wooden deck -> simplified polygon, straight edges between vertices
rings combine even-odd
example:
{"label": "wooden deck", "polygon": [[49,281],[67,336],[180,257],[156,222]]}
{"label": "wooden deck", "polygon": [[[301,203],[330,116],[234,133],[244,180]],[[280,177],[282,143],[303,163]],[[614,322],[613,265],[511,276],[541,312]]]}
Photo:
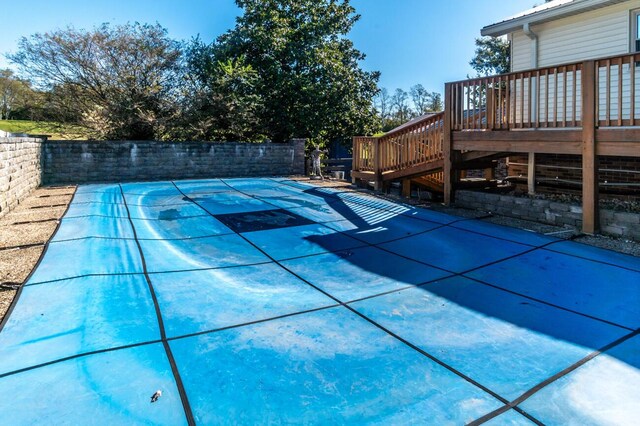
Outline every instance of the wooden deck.
{"label": "wooden deck", "polygon": [[[453,202],[463,171],[469,169],[486,169],[486,177],[492,176],[492,159],[514,153],[528,153],[530,170],[535,170],[535,153],[582,155],[583,232],[597,232],[598,217],[598,156],[640,157],[640,53],[619,56],[445,84],[445,111],[412,123],[380,137],[353,137],[353,179],[373,182],[377,190],[394,180],[403,180],[403,193],[408,194],[412,180],[430,183],[434,188],[442,187],[446,204]],[[534,173],[529,173],[529,187],[533,189]]]}

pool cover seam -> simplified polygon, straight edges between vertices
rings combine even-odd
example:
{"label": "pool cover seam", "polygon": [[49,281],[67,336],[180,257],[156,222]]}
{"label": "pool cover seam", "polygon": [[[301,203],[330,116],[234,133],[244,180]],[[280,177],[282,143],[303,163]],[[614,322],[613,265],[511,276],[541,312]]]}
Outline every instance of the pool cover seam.
{"label": "pool cover seam", "polygon": [[[513,259],[533,252],[540,249],[545,250],[544,246],[533,248],[524,252],[491,262],[487,264],[464,271],[460,272],[452,271],[420,260],[414,259],[381,247],[373,246],[381,250],[418,263],[453,274],[447,278],[451,278],[455,276],[459,276],[479,283],[480,284],[491,287],[495,289],[509,293],[549,306],[595,320],[627,330],[632,330],[632,328],[601,318],[560,306],[544,300],[538,299],[523,293],[516,292],[512,290],[506,289],[465,274],[495,264]],[[548,243],[547,245],[559,243],[566,240],[561,240]]]}
{"label": "pool cover seam", "polygon": [[[398,335],[378,323],[324,290],[308,281],[283,265],[272,257],[258,246],[242,235],[238,234],[247,242],[261,252],[284,270],[316,290],[335,301],[340,305],[363,319],[387,334],[434,362],[453,373],[464,380],[482,390],[504,404],[508,403],[507,399],[459,371],[453,367]],[[535,419],[516,406],[514,409],[531,419],[535,422]],[[208,212],[208,211],[201,206],[197,202],[193,201],[192,202]],[[236,190],[241,193],[243,191]]]}
{"label": "pool cover seam", "polygon": [[[24,284],[31,278],[36,271],[43,260],[48,249],[50,243],[60,228],[61,224],[61,220],[57,220],[57,224],[55,229],[45,244],[41,253],[36,263],[18,289],[4,317],[0,323],[0,333],[8,321],[16,306],[25,286]],[[62,216],[66,214],[72,204],[77,188],[76,187],[66,208]]]}
{"label": "pool cover seam", "polygon": [[[71,219],[88,218],[97,217],[115,219],[128,219],[128,216],[120,216],[97,214],[83,214],[85,215],[69,216],[64,219]],[[132,217],[131,220],[141,220],[156,221],[165,222],[167,219],[153,218],[146,218]],[[208,215],[199,215],[195,216],[183,216],[176,219],[188,219],[200,217],[205,217]],[[56,220],[61,220],[60,218]]]}
{"label": "pool cover seam", "polygon": [[[635,272],[640,272],[640,269],[632,268],[618,264],[607,262],[578,255],[554,250],[548,250],[557,253],[593,262],[607,265]],[[507,239],[483,233],[454,226],[455,228],[480,235],[488,236],[492,238],[501,239],[511,242],[524,245],[534,246],[534,245]],[[490,215],[482,216],[475,218],[471,218],[468,220],[479,219],[485,219],[489,217],[495,217],[495,215],[491,214]],[[600,249],[609,252],[625,255],[626,254],[609,249],[597,247]],[[425,221],[429,221],[428,219],[416,218],[403,214],[399,214],[405,217]],[[577,244],[581,244],[588,247],[592,247],[593,246],[576,241]],[[579,238],[585,235],[583,234],[574,235],[574,238]],[[558,242],[567,241],[566,239],[559,239]],[[352,191],[343,191],[342,193],[348,193]],[[459,221],[455,221],[450,223],[451,224],[457,223]],[[372,197],[376,197],[376,195],[369,195]],[[286,185],[295,188],[293,185]],[[393,202],[385,199],[382,199],[386,201]],[[277,183],[281,181],[273,181]],[[415,209],[415,206],[410,206]],[[360,193],[359,191],[354,193]],[[356,203],[358,202],[354,201],[352,202]]]}
{"label": "pool cover seam", "polygon": [[[14,370],[0,374],[0,379],[6,377],[70,360],[103,353],[121,350],[153,344],[162,343],[162,339],[153,340],[106,348],[90,351],[59,358],[34,365]],[[319,311],[340,307],[340,304],[336,304],[328,305],[296,312],[284,314],[278,316],[265,318],[232,325],[215,328],[183,335],[174,336],[165,338],[169,341],[179,340],[196,336],[215,333],[243,327],[272,321]]]}
{"label": "pool cover seam", "polygon": [[490,420],[511,409],[516,409],[522,403],[550,384],[571,373],[600,355],[639,335],[640,335],[640,329],[636,329],[630,333],[623,336],[593,352],[566,368],[534,386],[522,394],[517,398],[513,400],[501,407],[468,424],[470,425],[480,425]]}
{"label": "pool cover seam", "polygon": [[[138,238],[136,239],[140,241],[185,241],[189,240],[202,239],[234,235],[234,232],[224,232],[226,233],[211,234],[199,236],[189,237],[163,238]],[[92,235],[90,236],[80,237],[56,240],[57,241],[52,241],[53,244],[65,242],[79,241],[83,240],[92,239],[111,240],[132,241],[137,240],[133,237],[116,237]],[[8,248],[0,248],[0,252],[2,250],[10,249]],[[30,244],[33,245],[42,245],[42,243]]]}
{"label": "pool cover seam", "polygon": [[[473,268],[460,272],[451,271],[445,268],[405,256],[380,246],[395,241],[393,240],[375,244],[360,239],[344,232],[336,231],[346,236],[366,244],[371,247],[375,248],[411,261],[413,261],[435,269],[439,269],[451,275],[416,285],[413,285],[370,296],[362,299],[363,300],[397,292],[404,291],[416,287],[422,287],[440,280],[448,279],[458,276],[472,280],[486,286],[552,307],[567,312],[578,315],[627,330],[632,330],[631,328],[600,318],[584,313],[567,308],[530,296],[497,286],[469,276],[465,275],[471,272],[524,255],[529,254],[539,249],[545,249],[549,246],[558,243],[568,241],[563,239],[556,239],[539,246],[526,245],[509,240],[514,243],[529,247],[529,250]],[[437,228],[432,229],[421,232],[423,234],[457,223],[472,220],[476,220],[476,218],[463,218]],[[408,238],[419,234],[397,238],[397,240]],[[322,223],[315,222],[318,224],[333,230]],[[282,262],[293,259],[281,259]],[[239,191],[245,195],[251,196],[252,195]],[[347,303],[353,303],[353,301]]]}
{"label": "pool cover seam", "polygon": [[[575,254],[563,252],[558,250],[548,249],[546,250],[559,254],[593,262],[615,267],[633,272],[640,273],[640,269],[633,268],[596,259],[593,259]],[[620,254],[626,256],[631,256],[626,254],[607,249],[596,247],[601,250],[609,251],[613,253]],[[580,244],[587,247],[594,247],[587,244],[581,243],[580,241],[576,241],[576,244]],[[581,234],[576,236],[576,238],[580,238],[586,234]]]}
{"label": "pool cover seam", "polygon": [[[173,374],[174,380],[178,390],[188,425],[195,425],[195,421],[191,407],[174,357],[167,339],[164,323],[162,315],[157,298],[154,287],[147,271],[145,257],[140,243],[137,239],[137,235],[134,223],[131,218],[129,209],[125,199],[124,205],[126,209],[139,252],[145,278],[147,282],[154,306],[159,327],[162,343]],[[124,193],[120,183],[118,186],[124,197]]]}
{"label": "pool cover seam", "polygon": [[52,365],[71,360],[98,354],[133,348],[153,344],[162,343],[162,339],[135,343],[90,351],[59,358],[41,363],[3,373],[0,374],[0,379],[10,376],[41,368]]}

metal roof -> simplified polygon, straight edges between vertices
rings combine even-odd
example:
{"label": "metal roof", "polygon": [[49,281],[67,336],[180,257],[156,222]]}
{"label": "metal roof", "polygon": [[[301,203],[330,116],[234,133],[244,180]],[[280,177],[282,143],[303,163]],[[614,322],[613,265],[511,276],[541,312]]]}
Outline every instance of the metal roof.
{"label": "metal roof", "polygon": [[614,4],[621,3],[628,0],[554,0],[532,8],[493,24],[484,27],[481,31],[482,36],[500,36],[521,29],[525,23],[534,24],[538,24],[600,8]]}

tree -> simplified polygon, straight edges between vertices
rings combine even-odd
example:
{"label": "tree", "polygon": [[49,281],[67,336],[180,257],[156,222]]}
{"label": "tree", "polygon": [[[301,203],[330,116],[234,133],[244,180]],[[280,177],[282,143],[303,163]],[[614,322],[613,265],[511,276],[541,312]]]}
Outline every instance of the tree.
{"label": "tree", "polygon": [[410,88],[410,93],[415,109],[417,115],[423,115],[432,112],[438,112],[442,110],[442,104],[441,95],[436,92],[428,92],[422,84],[416,84]]}
{"label": "tree", "polygon": [[259,113],[259,119],[268,137],[281,143],[293,137],[309,137],[333,140],[357,134],[369,134],[375,132],[377,122],[372,100],[377,91],[378,72],[364,72],[359,65],[365,56],[355,48],[347,35],[359,17],[347,0],[235,0],[244,13],[237,20],[235,27],[217,39],[213,47],[215,62],[239,61],[257,72],[256,88],[263,100],[263,107]]}
{"label": "tree", "polygon": [[27,105],[30,95],[31,90],[29,86],[28,82],[15,77],[13,71],[8,69],[0,70],[0,120],[6,120],[10,119],[13,111],[23,108]]}
{"label": "tree", "polygon": [[391,98],[391,102],[393,114],[394,118],[401,124],[409,120],[414,115],[408,103],[409,97],[408,93],[403,90],[399,88],[394,92],[394,94]]}
{"label": "tree", "polygon": [[158,24],[152,25],[135,23],[111,27],[107,23],[91,31],[77,30],[69,28],[48,33],[34,35],[20,40],[17,53],[8,56],[33,83],[39,89],[55,94],[54,106],[51,110],[59,121],[72,120],[87,127],[93,137],[108,139],[150,139],[163,137],[167,127],[176,117],[180,71],[181,51],[178,43],[167,36],[167,31]]}
{"label": "tree", "polygon": [[391,111],[391,98],[387,89],[385,88],[381,88],[377,95],[374,98],[374,105],[378,114],[379,115],[382,127],[385,128],[390,117]]}
{"label": "tree", "polygon": [[430,94],[430,98],[429,102],[427,106],[429,112],[440,112],[444,110],[444,107],[442,101],[442,96],[440,93],[436,92],[431,92]]}
{"label": "tree", "polygon": [[242,58],[222,62],[216,60],[212,46],[202,43],[199,39],[195,39],[186,47],[186,68],[185,77],[187,84],[182,123],[177,128],[181,139],[214,140],[231,140],[254,141],[264,139],[264,132],[258,117],[263,108],[262,96],[257,92],[258,73]]}
{"label": "tree", "polygon": [[475,40],[476,49],[475,55],[470,62],[471,67],[480,75],[486,76],[491,75],[508,73],[510,70],[510,45],[508,41],[501,38],[487,37],[482,37]]}

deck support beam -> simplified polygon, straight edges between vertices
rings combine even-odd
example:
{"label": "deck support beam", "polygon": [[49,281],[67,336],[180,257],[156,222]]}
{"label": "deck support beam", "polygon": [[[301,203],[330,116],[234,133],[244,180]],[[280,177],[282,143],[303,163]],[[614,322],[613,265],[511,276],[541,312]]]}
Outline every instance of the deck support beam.
{"label": "deck support beam", "polygon": [[582,177],[583,183],[582,188],[583,232],[592,234],[598,231],[599,225],[598,163],[596,137],[596,122],[595,87],[595,76],[596,70],[594,61],[584,61],[582,69]]}
{"label": "deck support beam", "polygon": [[402,196],[408,198],[412,197],[411,196],[411,179],[403,179],[402,182]]}
{"label": "deck support beam", "polygon": [[536,189],[536,169],[535,171],[536,163],[536,154],[533,152],[529,152],[528,155],[527,183],[528,194],[534,194]]}

